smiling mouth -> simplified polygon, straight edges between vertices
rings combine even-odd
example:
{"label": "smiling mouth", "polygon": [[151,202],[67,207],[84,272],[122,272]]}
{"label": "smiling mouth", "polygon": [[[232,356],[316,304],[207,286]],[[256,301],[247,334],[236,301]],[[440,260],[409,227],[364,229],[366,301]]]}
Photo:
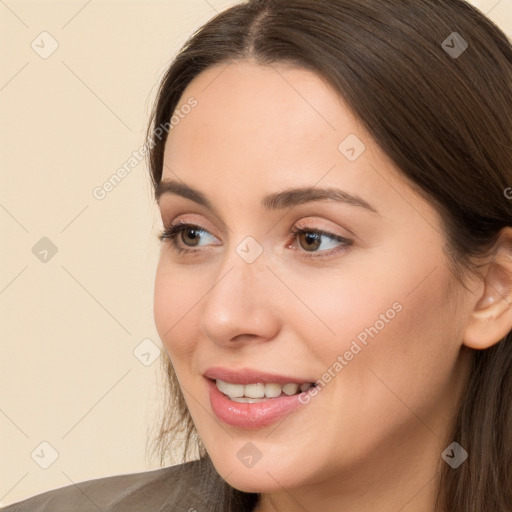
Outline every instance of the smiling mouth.
{"label": "smiling mouth", "polygon": [[306,383],[298,384],[293,382],[282,385],[278,383],[261,383],[239,384],[231,383],[218,379],[214,379],[215,383],[218,390],[233,401],[243,403],[255,403],[283,396],[292,396],[307,391],[312,387],[316,387],[316,383]]}

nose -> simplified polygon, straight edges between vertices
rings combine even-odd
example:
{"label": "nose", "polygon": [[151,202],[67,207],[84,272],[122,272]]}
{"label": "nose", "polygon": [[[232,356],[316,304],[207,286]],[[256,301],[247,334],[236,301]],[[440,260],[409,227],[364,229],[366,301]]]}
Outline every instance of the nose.
{"label": "nose", "polygon": [[275,301],[276,297],[275,288],[278,284],[272,273],[267,269],[263,257],[249,264],[235,253],[230,257],[226,259],[211,288],[202,302],[200,326],[204,334],[217,344],[227,346],[232,346],[251,340],[267,340],[276,336],[280,329],[279,308]]}

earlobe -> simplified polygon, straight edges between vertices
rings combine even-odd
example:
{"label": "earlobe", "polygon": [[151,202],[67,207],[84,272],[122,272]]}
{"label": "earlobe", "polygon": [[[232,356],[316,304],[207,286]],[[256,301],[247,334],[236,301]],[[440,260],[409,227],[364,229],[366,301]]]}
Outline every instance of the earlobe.
{"label": "earlobe", "polygon": [[467,347],[480,350],[488,348],[502,340],[512,329],[512,253],[510,243],[512,239],[511,234],[512,230],[506,227],[498,241],[499,245],[492,262],[486,266],[486,272],[482,277],[484,281],[483,291],[470,314],[469,320],[464,335],[463,342]]}

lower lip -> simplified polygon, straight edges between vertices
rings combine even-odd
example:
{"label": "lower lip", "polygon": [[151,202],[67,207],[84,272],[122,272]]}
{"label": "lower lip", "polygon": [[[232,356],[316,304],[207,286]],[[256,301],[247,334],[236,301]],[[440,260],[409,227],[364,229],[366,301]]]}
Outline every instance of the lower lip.
{"label": "lower lip", "polygon": [[217,418],[229,425],[241,428],[252,429],[259,428],[267,426],[286,416],[301,406],[306,405],[310,400],[302,402],[300,398],[304,399],[308,392],[303,392],[295,395],[287,396],[282,396],[255,403],[240,403],[232,400],[218,390],[215,381],[207,378],[207,383],[209,387],[210,401],[212,409]]}

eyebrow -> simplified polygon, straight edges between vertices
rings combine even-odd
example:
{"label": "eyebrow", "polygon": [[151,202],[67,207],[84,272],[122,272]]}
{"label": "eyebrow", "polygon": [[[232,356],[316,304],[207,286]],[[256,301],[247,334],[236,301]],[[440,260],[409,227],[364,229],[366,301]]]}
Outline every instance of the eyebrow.
{"label": "eyebrow", "polygon": [[[303,204],[315,201],[321,201],[330,200],[365,209],[375,214],[380,215],[376,208],[360,197],[336,188],[327,188],[304,187],[287,189],[281,192],[270,194],[261,199],[261,203],[262,207],[267,210],[276,210],[294,207]],[[157,184],[155,191],[155,198],[158,204],[162,196],[166,194],[171,194],[183,197],[193,201],[215,212],[215,209],[209,200],[199,191],[183,183],[172,180],[164,180]]]}

